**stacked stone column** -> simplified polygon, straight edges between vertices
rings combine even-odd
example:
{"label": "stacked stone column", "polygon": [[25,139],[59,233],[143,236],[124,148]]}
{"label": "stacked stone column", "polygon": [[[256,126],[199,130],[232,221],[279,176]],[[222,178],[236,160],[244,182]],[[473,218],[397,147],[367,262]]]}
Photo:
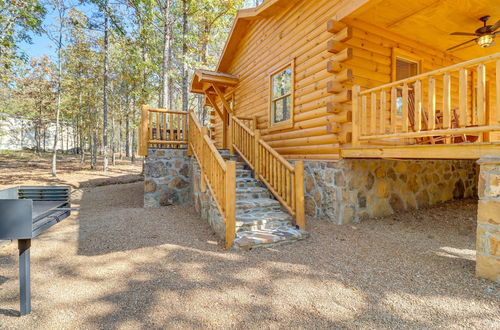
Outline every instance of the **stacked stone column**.
{"label": "stacked stone column", "polygon": [[190,168],[190,158],[187,154],[187,150],[183,149],[149,149],[148,154],[145,160],[144,208],[157,208],[162,206],[175,205],[185,205],[191,203],[190,183],[191,179]]}
{"label": "stacked stone column", "polygon": [[478,191],[479,199],[477,224],[476,261],[476,275],[480,277],[492,280],[500,283],[500,156],[488,156],[482,158],[478,161],[480,168]]}

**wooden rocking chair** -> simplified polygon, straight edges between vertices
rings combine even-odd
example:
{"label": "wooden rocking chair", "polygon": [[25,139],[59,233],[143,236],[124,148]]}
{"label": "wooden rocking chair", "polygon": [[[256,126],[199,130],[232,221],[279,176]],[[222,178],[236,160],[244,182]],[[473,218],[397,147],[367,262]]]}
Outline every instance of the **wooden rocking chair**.
{"label": "wooden rocking chair", "polygon": [[[442,136],[432,136],[420,138],[416,138],[417,144],[446,144],[453,143],[476,142],[480,136],[476,135],[470,135],[460,134],[462,135]],[[415,113],[414,94],[413,90],[409,90],[408,97],[408,117],[411,130],[415,131]],[[459,128],[459,117],[457,109],[452,109],[451,128]],[[443,118],[443,114],[438,110],[436,112],[436,116],[435,120],[436,128],[442,128]],[[426,111],[422,111],[422,129],[428,129],[429,126],[428,121],[429,123],[428,115]]]}

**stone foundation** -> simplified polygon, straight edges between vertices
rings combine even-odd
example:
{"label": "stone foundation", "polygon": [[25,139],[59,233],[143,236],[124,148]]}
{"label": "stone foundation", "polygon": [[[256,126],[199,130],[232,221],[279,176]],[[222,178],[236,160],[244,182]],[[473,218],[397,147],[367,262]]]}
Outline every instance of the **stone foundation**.
{"label": "stone foundation", "polygon": [[305,163],[305,201],[306,213],[311,216],[338,224],[345,224],[359,221],[366,218],[390,215],[397,211],[422,208],[450,200],[476,196],[478,171],[475,162],[471,160],[417,160],[403,161],[376,159],[347,159],[336,162],[323,162],[313,161]]}
{"label": "stone foundation", "polygon": [[195,210],[199,213],[201,218],[209,223],[210,226],[219,238],[223,241],[225,240],[225,236],[226,230],[224,221],[207,185],[205,191],[206,192],[201,192],[201,170],[197,161],[194,157],[191,157],[190,163],[190,167],[192,170],[192,177],[191,186],[192,200],[194,203]]}
{"label": "stone foundation", "polygon": [[500,283],[500,157],[495,157],[485,157],[479,160],[480,168],[478,194],[480,198],[478,208],[477,226],[476,257],[476,272],[477,276],[489,279]]}
{"label": "stone foundation", "polygon": [[171,205],[185,205],[191,203],[191,177],[190,158],[187,154],[187,150],[175,149],[149,149],[148,155],[145,161],[144,208],[152,208]]}

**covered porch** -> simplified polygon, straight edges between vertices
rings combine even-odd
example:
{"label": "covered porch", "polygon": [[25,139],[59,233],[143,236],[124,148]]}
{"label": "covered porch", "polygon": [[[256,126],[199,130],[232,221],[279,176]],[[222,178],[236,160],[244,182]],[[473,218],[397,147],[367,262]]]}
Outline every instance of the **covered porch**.
{"label": "covered porch", "polygon": [[[500,154],[500,46],[495,45],[494,39],[497,34],[495,28],[500,17],[500,7],[491,5],[486,1],[470,1],[465,5],[447,1],[425,1],[402,3],[392,0],[378,0],[367,2],[339,21],[329,22],[329,30],[335,36],[329,44],[329,51],[336,54],[329,64],[329,70],[338,72],[343,67],[352,70],[351,94],[345,103],[346,111],[352,111],[351,141],[341,145],[341,157],[346,158],[419,158],[442,159],[477,159],[485,155]],[[479,40],[480,35],[473,35],[482,26],[490,26],[492,41],[488,44]],[[487,22],[485,15],[492,16]],[[347,52],[349,56],[339,56]],[[334,109],[340,106],[330,106]]]}

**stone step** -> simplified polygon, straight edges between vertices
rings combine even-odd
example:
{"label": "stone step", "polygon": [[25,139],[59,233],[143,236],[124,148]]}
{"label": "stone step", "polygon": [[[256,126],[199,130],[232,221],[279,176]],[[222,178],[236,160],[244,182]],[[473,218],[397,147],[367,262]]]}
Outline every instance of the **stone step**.
{"label": "stone step", "polygon": [[246,178],[253,177],[253,171],[249,169],[244,169],[242,168],[238,169],[237,167],[236,173],[236,177],[239,178]]}
{"label": "stone step", "polygon": [[278,228],[284,226],[293,226],[294,220],[290,215],[284,212],[280,211],[278,212],[255,212],[243,214],[238,214],[236,217],[236,232],[245,231],[260,230],[273,229]]}
{"label": "stone step", "polygon": [[236,190],[237,199],[261,198],[272,198],[272,195],[268,189],[264,187],[241,187]]}
{"label": "stone step", "polygon": [[237,232],[234,242],[234,249],[239,250],[246,250],[263,247],[270,247],[290,243],[307,238],[309,233],[291,226],[283,226],[273,229],[243,231]]}
{"label": "stone step", "polygon": [[249,213],[256,212],[262,212],[281,211],[281,204],[277,200],[269,198],[254,198],[250,199],[236,200],[236,210],[237,214]]}
{"label": "stone step", "polygon": [[264,185],[261,181],[256,179],[252,177],[247,177],[243,178],[237,178],[236,181],[236,187],[239,188],[246,188],[259,187],[263,187]]}

